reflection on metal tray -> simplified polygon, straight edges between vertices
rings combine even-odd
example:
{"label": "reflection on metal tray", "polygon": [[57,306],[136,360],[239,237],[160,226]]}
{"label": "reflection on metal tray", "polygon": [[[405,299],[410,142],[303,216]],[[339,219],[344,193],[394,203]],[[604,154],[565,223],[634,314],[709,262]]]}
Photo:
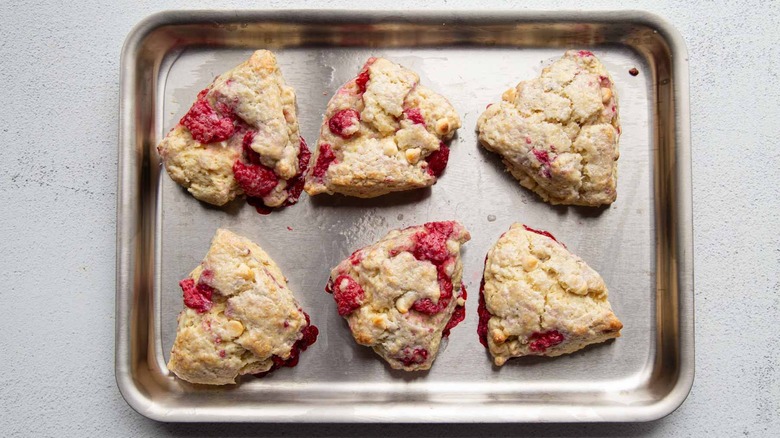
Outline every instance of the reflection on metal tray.
{"label": "reflection on metal tray", "polygon": [[[687,53],[679,35],[658,17],[638,12],[605,13],[447,12],[240,11],[236,12],[170,12],[152,16],[134,28],[123,49],[119,170],[116,360],[116,380],[127,402],[145,416],[164,421],[412,422],[644,421],[662,417],[683,403],[693,381],[693,321],[692,236]],[[302,134],[313,146],[328,98],[372,55],[387,57],[420,73],[422,83],[447,97],[462,116],[463,126],[451,144],[450,166],[433,188],[364,200],[335,196],[302,197],[300,204],[263,217],[239,201],[222,211],[196,201],[163,173],[154,147],[214,76],[241,62],[258,47],[275,50],[287,83],[296,88]],[[506,89],[534,76],[567,48],[593,49],[614,77],[620,101],[622,127],[617,202],[606,208],[555,207],[544,203],[505,173],[499,159],[478,146],[474,129],[478,115]],[[205,388],[177,380],[165,367],[182,304],[177,282],[200,262],[217,227],[226,227],[259,243],[281,266],[298,298],[322,331],[318,342],[303,354],[298,368],[279,370],[263,379],[246,377],[235,387]],[[464,281],[470,293],[466,320],[455,329],[430,372],[406,373],[392,370],[367,348],[356,345],[324,286],[330,268],[357,248],[374,241],[391,229],[443,218],[460,220],[473,234],[464,251]],[[517,359],[495,369],[477,338],[477,296],[484,254],[515,220],[549,230],[603,275],[609,287],[611,304],[625,325],[622,338],[563,357]],[[628,74],[636,66],[639,76]]]}

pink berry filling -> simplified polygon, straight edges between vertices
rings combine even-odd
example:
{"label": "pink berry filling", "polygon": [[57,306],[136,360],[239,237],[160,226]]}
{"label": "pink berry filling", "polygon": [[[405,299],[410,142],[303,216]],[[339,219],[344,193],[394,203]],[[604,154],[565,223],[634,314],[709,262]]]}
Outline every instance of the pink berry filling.
{"label": "pink berry filling", "polygon": [[533,333],[529,338],[529,350],[536,352],[544,352],[549,348],[558,345],[564,341],[564,336],[556,330],[552,330],[541,333]]}
{"label": "pink berry filling", "polygon": [[330,145],[326,143],[322,143],[320,146],[320,150],[315,166],[313,170],[313,177],[321,181],[331,163],[336,162],[336,157],[332,150]]}
{"label": "pink berry filling", "polygon": [[429,155],[426,159],[428,165],[427,172],[433,176],[438,177],[442,174],[448,163],[449,156],[450,150],[444,143],[440,143],[440,148]]}
{"label": "pink berry filling", "polygon": [[578,56],[583,57],[590,57],[595,55],[590,51],[584,50],[582,50],[578,52]]}
{"label": "pink berry filling", "polygon": [[203,313],[212,308],[212,300],[213,288],[201,282],[196,285],[194,280],[192,278],[188,278],[181,281],[179,284],[183,292],[184,304],[198,313]]}
{"label": "pink berry filling", "polygon": [[406,116],[406,118],[415,124],[420,124],[424,126],[426,125],[425,121],[423,117],[419,108],[409,108],[403,111]]}
{"label": "pink berry filling", "polygon": [[546,231],[534,229],[525,225],[523,225],[524,229],[531,232],[545,236],[551,239],[560,244],[566,248],[566,245],[565,245],[560,242],[550,233]]}
{"label": "pink berry filling", "polygon": [[209,90],[205,89],[200,92],[196,101],[180,121],[190,132],[193,138],[197,141],[204,144],[226,140],[233,136],[235,129],[233,122],[235,117],[228,107],[223,104],[218,104],[218,110],[215,110],[205,97]]}
{"label": "pink berry filling", "polygon": [[345,139],[348,139],[355,135],[359,129],[360,113],[354,109],[350,108],[343,109],[334,114],[330,119],[328,123],[329,129],[333,134]]}
{"label": "pink berry filling", "polygon": [[333,283],[329,285],[338,308],[338,312],[340,316],[347,316],[362,305],[364,297],[364,292],[361,286],[351,277],[347,275],[339,275]]}

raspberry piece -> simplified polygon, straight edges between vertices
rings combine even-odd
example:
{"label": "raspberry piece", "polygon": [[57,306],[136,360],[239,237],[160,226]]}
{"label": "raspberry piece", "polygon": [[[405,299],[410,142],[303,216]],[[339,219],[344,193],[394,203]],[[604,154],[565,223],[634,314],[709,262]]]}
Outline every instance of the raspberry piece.
{"label": "raspberry piece", "polygon": [[339,111],[331,117],[328,123],[329,129],[333,134],[348,140],[357,133],[360,127],[359,123],[360,121],[360,113],[354,109],[349,108],[347,109],[343,109]]}
{"label": "raspberry piece", "polygon": [[414,257],[419,260],[428,260],[438,266],[450,257],[449,252],[446,246],[446,242],[453,232],[453,222],[431,222],[424,224],[425,231],[417,233],[416,238],[416,244],[413,250]]}
{"label": "raspberry piece", "polygon": [[233,166],[233,170],[234,176],[242,189],[248,197],[254,197],[261,198],[269,193],[275,188],[278,183],[278,178],[272,170],[263,165],[245,164],[240,160],[236,160]]}
{"label": "raspberry piece", "polygon": [[299,171],[297,175],[288,181],[287,190],[289,195],[282,206],[288,206],[296,204],[303,190],[305,181],[305,175],[308,169],[308,165],[310,160],[311,154],[303,137],[300,137],[298,160],[299,164]]}
{"label": "raspberry piece", "polygon": [[410,108],[403,111],[406,116],[406,118],[415,124],[420,124],[424,126],[426,125],[425,121],[423,117],[419,108]]}
{"label": "raspberry piece", "polygon": [[428,165],[427,172],[433,176],[439,177],[447,166],[449,157],[450,150],[444,143],[440,143],[440,148],[429,155],[426,159]]}
{"label": "raspberry piece", "polygon": [[414,302],[412,308],[417,311],[425,314],[432,315],[439,313],[447,308],[452,298],[453,286],[451,280],[444,270],[444,264],[437,266],[437,274],[440,292],[438,303],[434,304],[432,300],[428,298],[421,299]]}
{"label": "raspberry piece", "polygon": [[595,55],[590,51],[584,50],[582,50],[578,52],[578,56],[583,57],[591,57]]}
{"label": "raspberry piece", "polygon": [[565,247],[567,246],[558,241],[557,240],[552,234],[546,231],[534,229],[525,225],[523,225],[524,229],[531,232],[545,236],[551,239]]}
{"label": "raspberry piece", "polygon": [[261,165],[260,155],[251,148],[251,145],[253,141],[255,134],[253,131],[248,131],[244,136],[242,142],[242,146],[243,152],[248,162],[255,165]]}
{"label": "raspberry piece", "polygon": [[330,145],[326,143],[320,144],[320,151],[318,156],[317,161],[313,170],[313,176],[321,181],[328,168],[332,162],[336,161],[336,157],[332,150]]}
{"label": "raspberry piece", "polygon": [[307,325],[301,332],[302,337],[293,344],[288,358],[284,359],[276,355],[272,356],[273,365],[269,370],[261,373],[255,374],[256,377],[263,377],[275,370],[282,367],[295,367],[299,361],[300,353],[316,342],[319,332],[318,328],[315,326],[310,324],[310,316],[305,312],[303,312]]}
{"label": "raspberry piece", "polygon": [[[488,348],[487,338],[488,328],[488,321],[493,315],[487,310],[484,295],[484,286],[485,282],[484,277],[484,268],[483,270],[483,277],[481,281],[480,286],[478,305],[478,324],[477,331],[480,343],[485,347]],[[487,256],[485,259],[485,266],[487,261]]]}
{"label": "raspberry piece", "polygon": [[359,265],[363,259],[363,255],[361,251],[359,250],[351,254],[349,258],[350,262],[353,266]]}
{"label": "raspberry piece", "polygon": [[403,363],[403,365],[408,367],[412,365],[424,363],[427,359],[428,355],[428,351],[423,348],[416,348],[412,350],[410,347],[405,347],[402,351],[403,356],[398,359]]}
{"label": "raspberry piece", "polygon": [[345,316],[350,314],[355,310],[360,307],[363,302],[364,296],[364,292],[362,288],[354,279],[347,275],[339,275],[333,284],[333,297],[337,304],[339,316]]}
{"label": "raspberry piece", "polygon": [[[454,310],[453,314],[445,327],[443,331],[443,337],[448,337],[452,328],[456,326],[465,319],[465,306],[457,305]],[[459,297],[466,301],[467,298],[467,292],[464,284],[462,282],[461,287],[461,292]]]}
{"label": "raspberry piece", "polygon": [[530,350],[536,352],[544,352],[549,348],[558,345],[564,341],[564,336],[556,330],[553,330],[541,333],[537,332],[532,334],[529,338],[530,342],[529,347]]}
{"label": "raspberry piece", "polygon": [[179,284],[183,292],[184,300],[185,305],[199,313],[203,313],[209,310],[212,306],[212,300],[213,288],[202,283],[195,284],[194,280],[192,278],[188,278],[181,281]]}
{"label": "raspberry piece", "polygon": [[542,165],[542,173],[545,177],[549,178],[551,177],[550,168],[550,164],[551,162],[549,154],[547,151],[538,149],[532,149],[532,152],[536,158]]}
{"label": "raspberry piece", "polygon": [[228,107],[223,104],[218,107],[220,111],[225,116],[220,115],[205,98],[208,88],[200,92],[196,101],[180,121],[190,132],[193,138],[197,141],[204,144],[226,140],[233,136],[235,129],[233,123],[234,116]]}
{"label": "raspberry piece", "polygon": [[440,295],[437,305],[429,298],[420,299],[414,302],[412,308],[419,312],[431,315],[446,309],[452,296],[453,286],[450,278],[445,271],[445,262],[451,258],[446,245],[447,240],[453,232],[454,227],[452,222],[432,222],[424,224],[425,231],[418,232],[415,236],[416,242],[412,252],[416,259],[429,261],[437,267],[437,274],[440,290]]}

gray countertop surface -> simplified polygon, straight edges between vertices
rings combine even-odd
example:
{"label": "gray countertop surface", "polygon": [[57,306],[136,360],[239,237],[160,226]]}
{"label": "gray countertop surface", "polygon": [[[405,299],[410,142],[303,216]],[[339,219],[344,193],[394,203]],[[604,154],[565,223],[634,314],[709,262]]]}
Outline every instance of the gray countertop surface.
{"label": "gray countertop surface", "polygon": [[469,436],[502,435],[557,436],[780,436],[780,219],[780,86],[777,75],[780,70],[780,3],[742,0],[725,2],[613,1],[547,2],[429,1],[424,8],[455,9],[644,9],[664,17],[678,29],[689,46],[693,171],[696,381],[686,402],[668,417],[649,423],[617,424],[479,425],[275,425],[163,424],[141,417],[125,403],[116,387],[113,368],[115,287],[116,177],[120,49],[132,26],[151,13],[168,9],[278,9],[282,8],[409,9],[424,7],[421,1],[236,1],[222,2],[167,0],[152,2],[86,0],[82,2],[26,1],[0,3],[0,76],[6,84],[0,116],[0,142],[8,152],[0,162],[0,214],[2,290],[0,401],[0,436],[360,436]]}

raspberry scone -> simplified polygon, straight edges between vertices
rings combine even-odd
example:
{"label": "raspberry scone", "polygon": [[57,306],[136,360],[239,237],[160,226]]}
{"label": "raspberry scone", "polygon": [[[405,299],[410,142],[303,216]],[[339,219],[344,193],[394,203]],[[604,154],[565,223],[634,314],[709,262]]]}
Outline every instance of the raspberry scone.
{"label": "raspberry scone", "polygon": [[157,147],[169,176],[201,201],[220,206],[242,194],[246,195],[250,204],[257,207],[279,207],[294,204],[301,194],[310,153],[299,131],[294,90],[285,84],[273,53],[266,50],[258,50],[245,62],[218,77],[205,89],[200,92],[194,104]]}
{"label": "raspberry scone", "polygon": [[613,312],[609,302],[607,288],[601,276],[577,256],[571,253],[548,232],[536,230],[522,224],[514,224],[496,243],[487,254],[478,307],[479,318],[478,333],[482,344],[487,347],[496,365],[501,366],[510,358],[529,355],[554,356],[571,353],[588,345],[619,337],[623,326]]}
{"label": "raspberry scone", "polygon": [[287,286],[287,280],[272,259],[256,244],[245,238],[223,229],[218,229],[203,261],[188,277],[180,282],[186,308],[179,314],[177,334],[172,350],[168,368],[180,378],[192,383],[218,385],[233,384],[239,375],[250,374],[264,375],[280,367],[293,367],[297,365],[300,353],[316,341],[318,329],[310,323],[309,316],[303,311]]}
{"label": "raspberry scone", "polygon": [[477,126],[480,142],[486,149],[500,154],[508,170],[521,184],[552,204],[595,206],[613,203],[616,198],[617,161],[619,157],[618,142],[620,131],[617,99],[611,77],[599,60],[590,51],[567,51],[562,58],[543,70],[540,77],[522,82],[505,92],[500,103],[490,105],[480,117]]}
{"label": "raspberry scone", "polygon": [[333,294],[340,315],[346,319],[355,339],[359,344],[371,347],[394,368],[408,371],[425,370],[430,368],[438,352],[442,337],[447,337],[452,329],[465,318],[466,288],[461,282],[462,274],[460,247],[471,238],[468,231],[458,222],[433,222],[400,230],[393,230],[377,243],[358,250],[332,270],[326,291]]}
{"label": "raspberry scone", "polygon": [[314,164],[307,175],[305,189],[309,195],[342,193],[346,195],[366,198],[433,185],[446,167],[450,155],[446,143],[461,125],[460,118],[450,103],[442,96],[419,84],[419,76],[409,69],[382,58],[370,58],[356,78],[342,86],[328,104],[314,156]]}

